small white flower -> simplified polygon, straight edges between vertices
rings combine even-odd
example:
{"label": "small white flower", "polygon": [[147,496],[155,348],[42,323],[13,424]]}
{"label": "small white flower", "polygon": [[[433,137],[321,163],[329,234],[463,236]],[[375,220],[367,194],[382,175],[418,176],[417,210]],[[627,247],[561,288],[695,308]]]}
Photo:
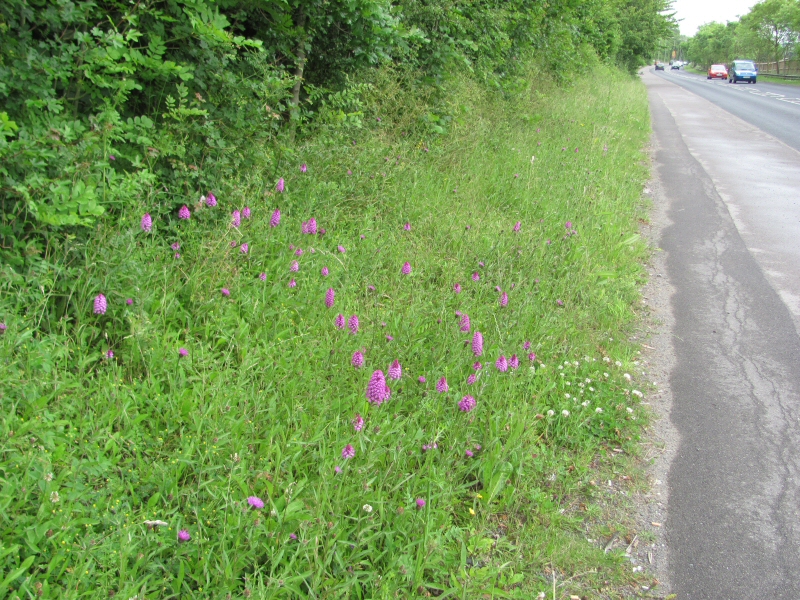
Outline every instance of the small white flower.
{"label": "small white flower", "polygon": [[589,384],[590,383],[593,381],[589,378],[586,378],[585,381],[585,383]]}
{"label": "small white flower", "polygon": [[564,409],[563,411],[562,409],[562,414],[564,417],[568,417],[570,414],[568,410]]}
{"label": "small white flower", "polygon": [[615,364],[617,367],[621,367],[622,365],[623,364],[619,361],[616,361]]}
{"label": "small white flower", "polygon": [[565,393],[565,397],[566,399],[570,399],[571,397],[569,393]]}
{"label": "small white flower", "polygon": [[540,363],[540,368],[546,368],[546,365],[542,363]]}
{"label": "small white flower", "polygon": [[574,361],[573,364],[576,368],[577,367],[581,364],[577,361]]}
{"label": "small white flower", "polygon": [[609,376],[609,374],[604,372],[603,374],[605,378],[608,378]]}
{"label": "small white flower", "polygon": [[558,368],[560,370],[564,369],[563,368],[563,366],[559,365]]}
{"label": "small white flower", "polygon": [[371,513],[373,509],[372,505],[366,504],[361,508],[367,513]]}
{"label": "small white flower", "polygon": [[591,386],[587,389],[589,389],[589,391],[593,392],[596,390]]}
{"label": "small white flower", "polygon": [[610,358],[610,357],[605,356],[607,357],[603,357],[603,361],[607,363],[609,363],[611,359]]}
{"label": "small white flower", "polygon": [[602,413],[603,411],[604,410],[600,407],[597,407],[595,410],[596,413]]}
{"label": "small white flower", "polygon": [[57,491],[53,491],[50,495],[50,500],[52,503],[56,503],[60,501],[60,497],[58,492]]}
{"label": "small white flower", "polygon": [[643,394],[641,391],[633,389],[631,393],[636,396],[640,398],[644,397],[643,396]]}
{"label": "small white flower", "polygon": [[586,385],[582,382],[579,382],[578,385],[580,388],[584,388],[585,386]]}
{"label": "small white flower", "polygon": [[567,381],[564,383],[568,386],[571,386],[571,382]]}
{"label": "small white flower", "polygon": [[54,476],[52,472],[49,472],[51,473],[47,473],[44,477],[44,479],[46,482],[50,482],[53,480]]}
{"label": "small white flower", "polygon": [[628,413],[632,413],[634,412],[632,408],[630,407],[626,407],[626,409]]}
{"label": "small white flower", "polygon": [[551,409],[547,411],[547,416],[554,416],[554,410]]}
{"label": "small white flower", "polygon": [[589,401],[585,401],[580,404],[584,407],[587,407],[588,406],[590,402]]}
{"label": "small white flower", "polygon": [[631,375],[628,373],[624,373],[623,377],[628,381],[631,381]]}

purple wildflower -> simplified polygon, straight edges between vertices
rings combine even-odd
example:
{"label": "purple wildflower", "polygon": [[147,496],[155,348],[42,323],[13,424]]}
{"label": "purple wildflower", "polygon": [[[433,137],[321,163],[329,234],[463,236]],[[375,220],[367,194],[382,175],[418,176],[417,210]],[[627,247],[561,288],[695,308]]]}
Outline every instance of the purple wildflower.
{"label": "purple wildflower", "polygon": [[475,408],[476,404],[475,399],[471,396],[467,395],[462,398],[458,405],[460,411],[465,412],[469,412]]}
{"label": "purple wildflower", "polygon": [[329,275],[329,270],[327,266],[325,267],[323,267],[321,271],[321,274],[326,277]]}
{"label": "purple wildflower", "polygon": [[421,383],[426,383],[427,381],[425,377],[423,376],[419,376],[418,378],[418,382]]}
{"label": "purple wildflower", "polygon": [[441,377],[438,381],[436,385],[436,388],[437,392],[441,393],[445,393],[449,391],[449,387],[447,381],[445,377]]}
{"label": "purple wildflower", "polygon": [[341,467],[337,465],[334,470],[337,475],[341,473],[342,471]]}
{"label": "purple wildflower", "polygon": [[345,325],[345,319],[343,315],[342,314],[338,314],[335,318],[335,326],[339,329],[344,329]]}
{"label": "purple wildflower", "polygon": [[236,248],[238,244],[236,241],[232,240],[230,243],[230,247],[232,248]]}
{"label": "purple wildflower", "polygon": [[420,509],[424,508],[426,504],[426,501],[422,498],[417,498],[416,501],[416,506]]}
{"label": "purple wildflower", "polygon": [[130,306],[131,305],[134,303],[132,298],[128,298],[126,301],[126,304]]}
{"label": "purple wildflower", "polygon": [[241,224],[241,214],[239,210],[234,210],[232,214],[232,220],[231,225],[235,228],[239,228]]}
{"label": "purple wildflower", "polygon": [[570,230],[572,228],[572,224],[571,221],[567,221],[565,224],[565,228],[568,230]]}
{"label": "purple wildflower", "polygon": [[536,354],[534,353],[530,353],[528,356],[528,357],[531,362],[535,361],[536,357]]}
{"label": "purple wildflower", "polygon": [[466,457],[468,458],[472,458],[474,455],[472,451],[468,449],[465,452]]}
{"label": "purple wildflower", "polygon": [[495,367],[500,371],[505,373],[508,369],[508,361],[504,355],[500,355],[495,364]]}
{"label": "purple wildflower", "polygon": [[391,335],[386,334],[388,335],[385,336],[387,341],[391,341],[390,342],[394,340],[394,337]]}
{"label": "purple wildflower", "polygon": [[525,341],[523,345],[523,349],[527,351],[528,350],[529,350],[531,346],[531,342],[529,341]]}
{"label": "purple wildflower", "polygon": [[105,356],[107,360],[112,360],[114,357],[114,353],[113,351],[109,349],[106,353]]}
{"label": "purple wildflower", "polygon": [[221,291],[222,295],[226,297],[230,297],[230,290],[226,288],[222,288]]}
{"label": "purple wildflower", "polygon": [[564,306],[564,302],[562,300],[558,299],[557,300],[556,302],[558,306]]}
{"label": "purple wildflower", "polygon": [[191,536],[188,530],[184,529],[182,529],[178,532],[177,536],[179,541],[182,542],[187,542],[191,540]]}
{"label": "purple wildflower", "polygon": [[375,370],[367,386],[366,395],[367,400],[373,404],[378,405],[390,398],[390,391],[386,383],[383,371]]}
{"label": "purple wildflower", "polygon": [[292,262],[290,266],[290,271],[293,272],[298,272],[299,270],[299,262],[296,260],[292,261]]}
{"label": "purple wildflower", "polygon": [[476,372],[481,370],[482,368],[482,364],[478,361],[477,361],[473,364],[473,368]]}
{"label": "purple wildflower", "polygon": [[519,359],[516,354],[513,354],[509,362],[509,365],[511,369],[517,369],[519,366]]}
{"label": "purple wildflower", "polygon": [[290,539],[294,541],[298,539],[297,535],[295,533],[291,533],[289,537],[290,537]]}
{"label": "purple wildflower", "polygon": [[249,207],[245,206],[242,210],[242,217],[246,219],[250,219],[251,215],[251,210]]}
{"label": "purple wildflower", "polygon": [[373,292],[376,291],[376,287],[375,286],[370,284],[369,286],[368,284],[368,290]]}
{"label": "purple wildflower", "polygon": [[189,208],[185,205],[184,205],[179,209],[178,216],[181,220],[186,220],[190,219],[191,215]]}
{"label": "purple wildflower", "polygon": [[180,243],[176,242],[171,245],[172,250],[177,251],[175,252],[179,251],[180,247]]}
{"label": "purple wildflower", "polygon": [[514,233],[515,232],[519,232],[521,228],[521,222],[517,221],[513,228]]}
{"label": "purple wildflower", "polygon": [[333,288],[329,288],[326,293],[325,298],[325,304],[327,308],[331,308],[334,306],[335,298],[335,292]]}
{"label": "purple wildflower", "polygon": [[365,422],[362,416],[358,412],[352,421],[353,428],[357,432],[359,432],[363,429]]}
{"label": "purple wildflower", "polygon": [[412,268],[409,262],[405,262],[401,270],[402,274],[404,275],[408,275],[412,272]]}
{"label": "purple wildflower", "polygon": [[396,358],[391,365],[388,370],[388,378],[395,380],[399,380],[402,375],[402,368],[398,360]]}
{"label": "purple wildflower", "polygon": [[94,314],[103,315],[107,312],[107,300],[105,296],[101,293],[96,296],[94,300]]}
{"label": "purple wildflower", "polygon": [[262,281],[266,281],[267,277],[266,273],[264,272],[263,272],[259,275],[259,279]]}
{"label": "purple wildflower", "polygon": [[182,347],[178,350],[179,357],[184,357],[188,356],[189,353],[187,349]]}
{"label": "purple wildflower", "polygon": [[474,281],[478,281],[480,280],[480,276],[478,272],[474,272],[472,276],[472,280]]}
{"label": "purple wildflower", "polygon": [[149,233],[152,229],[152,218],[149,213],[145,213],[141,219],[141,228],[144,232]]}
{"label": "purple wildflower", "polygon": [[357,315],[352,315],[348,321],[348,326],[352,334],[356,334],[359,329],[359,320]]}
{"label": "purple wildflower", "polygon": [[481,268],[485,267],[485,263],[483,261],[479,261],[479,265]]}
{"label": "purple wildflower", "polygon": [[296,287],[297,283],[295,279],[291,279],[291,280],[288,285],[288,287],[292,288]]}
{"label": "purple wildflower", "polygon": [[339,245],[338,247],[338,251],[341,253],[345,253],[346,251],[346,250],[343,246]]}
{"label": "purple wildflower", "polygon": [[217,200],[215,196],[212,192],[209,192],[207,196],[205,201],[207,206],[209,207],[213,207],[217,206]]}
{"label": "purple wildflower", "polygon": [[249,250],[249,246],[247,243],[243,243],[240,248],[240,252],[243,254],[247,254]]}
{"label": "purple wildflower", "polygon": [[506,307],[508,303],[508,294],[505,292],[503,292],[500,298],[499,302],[501,307]]}
{"label": "purple wildflower", "polygon": [[261,509],[265,506],[263,500],[256,496],[251,496],[247,498],[248,504],[255,509]]}
{"label": "purple wildflower", "polygon": [[351,459],[355,457],[355,451],[354,447],[350,444],[347,444],[343,449],[341,454],[343,459]]}
{"label": "purple wildflower", "polygon": [[181,258],[181,254],[179,253],[175,253],[174,257],[175,259],[179,259]]}
{"label": "purple wildflower", "polygon": [[313,235],[317,235],[317,224],[316,219],[312,217],[309,221],[303,223],[303,233]]}
{"label": "purple wildflower", "polygon": [[409,222],[406,222],[404,226],[404,230],[409,231],[411,230],[411,226]]}
{"label": "purple wildflower", "polygon": [[359,368],[363,366],[364,362],[364,357],[361,351],[356,351],[352,357],[351,363],[355,368]]}
{"label": "purple wildflower", "polygon": [[461,292],[461,287],[459,283],[455,283],[453,288],[456,294],[462,293]]}
{"label": "purple wildflower", "polygon": [[298,256],[298,257],[303,255],[304,253],[304,252],[301,248],[297,248],[295,252],[295,255]]}
{"label": "purple wildflower", "polygon": [[307,167],[306,163],[303,163],[300,167],[301,174],[302,173],[306,173],[307,171]]}
{"label": "purple wildflower", "polygon": [[277,183],[276,186],[276,191],[279,193],[283,193],[285,189],[285,182],[283,178],[280,178]]}
{"label": "purple wildflower", "polygon": [[348,169],[347,171],[347,175],[349,176],[352,175],[352,170]]}
{"label": "purple wildflower", "polygon": [[483,337],[481,333],[476,331],[473,336],[472,343],[472,350],[475,356],[481,356],[483,352]]}
{"label": "purple wildflower", "polygon": [[468,376],[467,383],[468,385],[472,385],[476,382],[477,378],[475,374],[471,374]]}
{"label": "purple wildflower", "polygon": [[465,314],[462,314],[460,322],[460,330],[463,332],[470,332],[471,325],[469,316]]}
{"label": "purple wildflower", "polygon": [[280,223],[281,217],[281,213],[279,209],[276,209],[273,213],[270,220],[270,227],[275,228],[273,227],[277,227]]}
{"label": "purple wildflower", "polygon": [[111,161],[115,161],[116,159],[115,155],[111,154],[113,155],[109,155],[109,160]]}

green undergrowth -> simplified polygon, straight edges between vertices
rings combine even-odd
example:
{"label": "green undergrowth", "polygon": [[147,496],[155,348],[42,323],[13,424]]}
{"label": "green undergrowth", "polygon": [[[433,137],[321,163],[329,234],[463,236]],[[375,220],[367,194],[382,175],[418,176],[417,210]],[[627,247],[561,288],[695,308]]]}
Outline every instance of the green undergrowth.
{"label": "green undergrowth", "polygon": [[[375,72],[364,102],[375,113],[367,128],[324,127],[273,163],[230,182],[213,209],[190,197],[191,220],[155,214],[151,233],[140,230],[141,215],[152,210],[147,194],[117,217],[103,220],[70,268],[81,267],[68,297],[54,300],[47,284],[63,276],[56,270],[37,274],[37,287],[6,277],[0,307],[7,329],[0,339],[3,369],[0,471],[2,596],[161,598],[445,598],[567,596],[615,597],[635,582],[629,563],[586,540],[586,524],[598,516],[596,479],[616,449],[634,453],[643,417],[634,383],[625,374],[637,351],[624,340],[635,319],[646,249],[637,236],[649,122],[644,86],[618,71],[600,69],[599,75],[560,89],[536,77],[511,100],[467,80],[448,83],[446,119],[428,114],[425,94],[389,72]],[[381,405],[369,404],[364,393],[374,370],[386,371],[395,359],[402,365],[402,378],[388,381],[392,397]],[[334,326],[336,314],[359,317],[358,333]],[[248,206],[253,216],[231,228],[231,212]],[[519,357],[520,368],[496,369],[499,355]],[[106,314],[93,314],[93,299],[102,292],[108,301]],[[477,330],[484,335],[483,354],[475,357],[470,340]],[[301,234],[302,223],[314,217],[323,235]],[[469,413],[458,409],[467,394],[477,402]],[[459,312],[470,316],[470,332],[461,332]],[[351,366],[355,351],[364,352],[364,367]],[[434,138],[415,134],[425,119]],[[327,289],[336,290],[334,307],[324,305]],[[282,211],[280,225],[269,226],[274,209]],[[264,501],[261,510],[247,504],[251,495]],[[352,424],[359,414],[366,422],[359,432]],[[186,530],[192,539],[179,542],[177,531]],[[446,376],[449,392],[435,389]],[[349,444],[356,456],[342,457]]]}

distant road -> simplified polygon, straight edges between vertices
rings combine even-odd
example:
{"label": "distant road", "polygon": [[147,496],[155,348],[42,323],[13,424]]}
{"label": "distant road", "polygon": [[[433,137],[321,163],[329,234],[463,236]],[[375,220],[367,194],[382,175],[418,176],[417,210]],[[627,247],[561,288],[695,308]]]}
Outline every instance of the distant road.
{"label": "distant road", "polygon": [[707,80],[705,76],[679,70],[655,71],[651,68],[655,74],[683,87],[777,138],[795,149],[800,151],[800,86],[788,84],[763,83],[751,84],[744,83],[730,84],[722,80]]}

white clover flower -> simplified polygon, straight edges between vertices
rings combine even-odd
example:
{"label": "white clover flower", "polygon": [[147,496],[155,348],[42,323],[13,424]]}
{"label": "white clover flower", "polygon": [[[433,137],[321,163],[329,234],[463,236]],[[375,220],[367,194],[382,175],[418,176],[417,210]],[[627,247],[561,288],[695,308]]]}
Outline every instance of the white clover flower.
{"label": "white clover flower", "polygon": [[584,407],[587,407],[590,403],[589,401],[585,401],[580,404]]}
{"label": "white clover flower", "polygon": [[593,392],[596,390],[591,386],[587,389],[589,389],[589,391]]}
{"label": "white clover flower", "polygon": [[593,381],[589,378],[586,378],[585,381],[585,383],[589,384],[590,383]]}
{"label": "white clover flower", "polygon": [[584,388],[585,386],[586,385],[582,382],[579,382],[578,385],[580,388]]}
{"label": "white clover flower", "polygon": [[643,396],[643,394],[641,391],[633,389],[631,393],[636,396],[640,398],[644,397]]}
{"label": "white clover flower", "polygon": [[631,381],[631,375],[628,373],[624,373],[623,376],[627,381]]}
{"label": "white clover flower", "polygon": [[630,407],[626,407],[626,409],[628,413],[632,413],[634,412],[632,408]]}
{"label": "white clover flower", "polygon": [[58,492],[57,491],[53,491],[50,495],[50,500],[52,503],[56,503],[60,501],[60,497]]}
{"label": "white clover flower", "polygon": [[563,366],[559,365],[558,368],[560,370],[564,369],[563,368]]}
{"label": "white clover flower", "polygon": [[[561,373],[558,374],[563,378],[566,375],[563,372]],[[559,369],[561,368],[560,366]]]}
{"label": "white clover flower", "polygon": [[609,374],[604,372],[603,374],[605,378],[608,378],[609,376]]}
{"label": "white clover flower", "polygon": [[603,361],[607,363],[609,363],[611,361],[610,357],[606,357],[608,356],[604,357],[603,356]]}
{"label": "white clover flower", "polygon": [[54,476],[52,472],[49,472],[51,473],[47,473],[44,477],[44,479],[46,482],[50,482],[53,480]]}
{"label": "white clover flower", "polygon": [[367,513],[371,513],[373,509],[373,507],[372,506],[368,504],[364,504],[362,508]]}
{"label": "white clover flower", "polygon": [[573,364],[576,368],[577,367],[581,364],[577,361],[574,361]]}
{"label": "white clover flower", "polygon": [[568,417],[570,414],[568,410],[564,409],[563,411],[562,409],[562,414],[564,417]]}
{"label": "white clover flower", "polygon": [[621,367],[622,365],[623,364],[619,361],[616,361],[615,364],[617,367]]}
{"label": "white clover flower", "polygon": [[565,397],[566,399],[570,399],[571,397],[569,393],[565,393]]}
{"label": "white clover flower", "polygon": [[551,409],[547,411],[547,416],[554,416],[554,410]]}
{"label": "white clover flower", "polygon": [[603,409],[601,407],[597,407],[596,409],[595,407],[595,412],[598,413],[598,414],[603,412]]}
{"label": "white clover flower", "polygon": [[570,386],[571,386],[571,382],[567,381],[566,380],[565,385]]}

